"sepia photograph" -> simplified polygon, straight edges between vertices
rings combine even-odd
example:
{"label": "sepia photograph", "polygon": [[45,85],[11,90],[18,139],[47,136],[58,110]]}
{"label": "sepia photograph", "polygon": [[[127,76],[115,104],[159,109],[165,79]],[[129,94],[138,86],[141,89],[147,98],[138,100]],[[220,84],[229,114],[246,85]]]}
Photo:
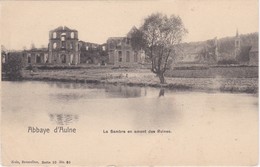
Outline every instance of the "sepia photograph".
{"label": "sepia photograph", "polygon": [[259,4],[258,0],[170,0],[124,1],[110,0],[106,1],[0,1],[1,64],[1,166],[167,166],[256,166],[259,160],[259,98],[258,81],[259,61]]}

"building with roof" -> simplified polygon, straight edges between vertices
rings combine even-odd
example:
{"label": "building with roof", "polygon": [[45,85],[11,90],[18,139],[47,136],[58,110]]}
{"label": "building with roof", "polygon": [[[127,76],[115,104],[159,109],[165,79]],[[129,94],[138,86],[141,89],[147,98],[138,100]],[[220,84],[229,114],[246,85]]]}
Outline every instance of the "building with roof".
{"label": "building with roof", "polygon": [[128,33],[125,37],[112,37],[108,38],[107,43],[107,49],[108,53],[109,61],[108,63],[118,67],[135,67],[139,66],[144,63],[145,58],[145,54],[143,50],[134,50],[131,45],[131,33],[138,29],[135,27],[133,27]]}
{"label": "building with roof", "polygon": [[237,28],[235,40],[235,45],[234,56],[235,58],[239,56],[241,52],[241,41],[240,36],[238,32],[238,30]]}
{"label": "building with roof", "polygon": [[[227,65],[229,64],[252,65],[254,60],[256,60],[258,55],[258,48],[254,46],[258,44],[258,33],[254,33],[242,35],[239,34],[237,29],[235,36],[231,37],[227,37],[219,39],[215,38],[210,40],[198,42],[182,43],[177,51],[177,55],[174,59],[174,63],[173,66],[183,65],[187,66],[196,64],[205,65],[223,64]],[[250,63],[250,54],[252,58]]]}
{"label": "building with roof", "polygon": [[198,42],[186,43],[180,44],[177,50],[176,51],[176,55],[178,55],[172,59],[174,59],[173,64],[173,66],[184,65],[191,65],[200,64],[207,65],[214,64],[216,63],[218,58],[219,58],[217,38],[212,39],[214,40],[210,40],[203,42]]}

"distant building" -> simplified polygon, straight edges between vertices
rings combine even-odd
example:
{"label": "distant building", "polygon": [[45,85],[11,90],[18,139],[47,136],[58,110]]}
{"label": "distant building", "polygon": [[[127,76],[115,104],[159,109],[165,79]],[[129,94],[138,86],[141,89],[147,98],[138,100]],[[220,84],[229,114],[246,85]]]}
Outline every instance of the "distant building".
{"label": "distant building", "polygon": [[63,27],[61,26],[49,32],[49,52],[48,63],[53,64],[65,64],[69,65],[71,64],[76,65],[80,63],[79,47],[78,36],[78,31],[76,30],[69,29],[69,28],[65,26]]}
{"label": "distant building", "polygon": [[131,45],[131,37],[130,32],[134,31],[136,28],[137,27],[133,27],[130,31],[126,37],[112,37],[108,38],[107,43],[107,48],[109,59],[109,64],[111,64],[118,67],[134,67],[139,66],[143,63],[144,63],[145,58],[145,54],[143,50],[134,50]]}
{"label": "distant building", "polygon": [[217,38],[212,39],[214,40],[210,40],[203,42],[186,43],[180,44],[179,48],[176,52],[177,56],[173,58],[174,60],[172,66],[172,67],[180,65],[182,66],[185,65],[189,66],[190,65],[196,65],[194,64],[202,65],[200,64],[207,65],[214,64],[218,61],[217,60],[218,57],[219,59]]}
{"label": "distant building", "polygon": [[[227,37],[219,39],[215,38],[211,40],[196,42],[184,43],[180,44],[180,48],[177,52],[177,56],[174,58],[174,62],[173,67],[179,65],[183,66],[196,65],[196,64],[201,65],[206,65],[223,64],[227,65],[231,64],[235,64],[246,65],[254,63],[250,62],[250,55],[257,55],[258,49],[256,52],[257,47],[251,47],[258,44],[258,33],[247,34],[245,35],[240,35],[237,29],[235,36],[231,37]],[[252,56],[252,60],[259,57]]]}
{"label": "distant building", "polygon": [[258,66],[259,58],[258,46],[254,45],[250,50],[249,55],[249,65]]}
{"label": "distant building", "polygon": [[[109,64],[116,67],[137,67],[151,65],[150,61],[146,61],[145,51],[141,48],[135,50],[132,46],[132,39],[131,34],[139,29],[133,27],[124,37],[111,37],[107,39],[106,43],[102,44],[90,43],[92,42],[79,41],[78,36],[78,31],[69,28],[65,26],[61,26],[53,30],[49,31],[49,41],[48,48],[32,48],[31,50],[15,51],[7,50],[2,45],[1,59],[2,63],[7,63],[9,54],[22,56],[25,65],[49,64],[56,65],[75,65],[82,64],[105,65]],[[178,45],[174,50],[174,54],[170,55],[169,60],[172,66],[181,65],[187,66],[192,65],[199,65],[226,64],[258,65],[258,47],[254,45],[258,45],[258,33],[254,33],[240,36],[237,29],[235,37],[227,37],[220,39],[215,38],[207,41],[184,43]]]}
{"label": "distant building", "polygon": [[235,42],[235,46],[234,55],[235,58],[238,57],[241,52],[241,41],[240,36],[238,32],[238,29],[236,32]]}

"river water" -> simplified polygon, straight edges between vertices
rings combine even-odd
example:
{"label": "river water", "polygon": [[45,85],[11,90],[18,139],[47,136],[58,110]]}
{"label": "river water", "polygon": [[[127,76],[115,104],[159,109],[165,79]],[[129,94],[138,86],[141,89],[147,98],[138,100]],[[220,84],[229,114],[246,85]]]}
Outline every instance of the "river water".
{"label": "river water", "polygon": [[[212,92],[175,91],[144,87],[132,87],[120,85],[97,85],[74,83],[24,81],[20,82],[6,82],[1,84],[2,150],[2,161],[6,164],[16,165],[25,161],[29,161],[35,165],[41,165],[42,161],[64,165],[70,164],[75,165],[205,165],[253,165],[257,162],[258,154],[258,96],[253,94],[237,94]],[[46,130],[45,134],[36,132],[35,128]]]}

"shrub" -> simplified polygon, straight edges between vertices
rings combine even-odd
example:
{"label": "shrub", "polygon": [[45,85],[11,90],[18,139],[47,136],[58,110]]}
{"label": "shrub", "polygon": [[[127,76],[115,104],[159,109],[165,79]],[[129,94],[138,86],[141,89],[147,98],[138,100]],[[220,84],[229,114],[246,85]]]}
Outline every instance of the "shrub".
{"label": "shrub", "polygon": [[18,80],[22,79],[22,73],[23,63],[22,58],[20,54],[18,54],[12,53],[14,54],[9,54],[8,57],[8,61],[5,61],[7,62],[1,65],[3,65],[2,68],[3,72],[5,72],[7,78],[11,80]]}

